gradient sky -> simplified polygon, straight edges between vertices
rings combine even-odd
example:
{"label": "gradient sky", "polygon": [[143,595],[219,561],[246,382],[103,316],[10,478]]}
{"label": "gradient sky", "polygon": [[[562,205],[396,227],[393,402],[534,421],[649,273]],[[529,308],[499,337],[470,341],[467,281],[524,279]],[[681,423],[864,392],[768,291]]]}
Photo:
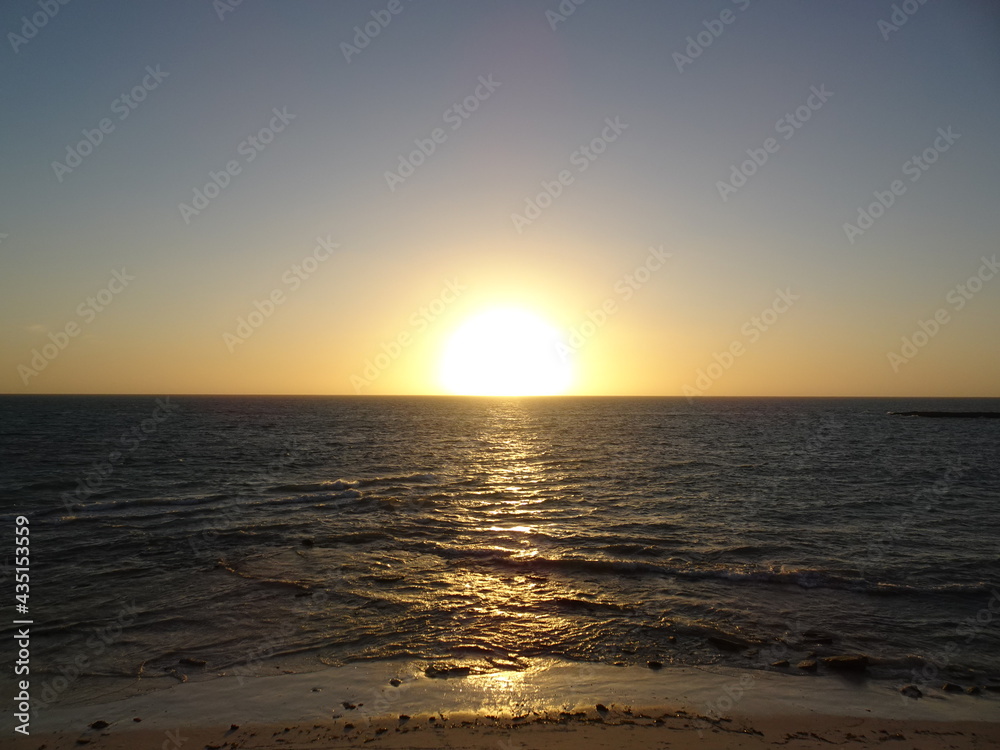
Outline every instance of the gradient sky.
{"label": "gradient sky", "polygon": [[[70,2],[49,19],[38,0],[8,0],[0,11],[3,179],[0,183],[0,393],[438,393],[437,367],[449,337],[466,319],[494,305],[535,309],[571,340],[574,330],[589,333],[573,353],[575,394],[678,395],[693,387],[705,395],[859,395],[1000,396],[1000,275],[983,263],[999,252],[1000,8],[986,0],[909,0],[907,22],[892,31],[893,3],[871,0],[824,2],[586,0],[560,21],[558,0],[410,1],[348,62],[342,45],[393,3],[245,0],[219,18],[225,0]],[[906,190],[852,242],[844,228],[896,180]],[[386,175],[438,127],[444,135],[432,154],[391,190]],[[572,179],[533,222],[518,227],[512,218],[565,169]],[[197,216],[179,209],[231,161],[240,170]],[[276,288],[284,300],[242,344],[225,338]],[[53,166],[105,119],[114,128],[69,172]],[[670,255],[627,300],[622,279],[650,257],[651,247]],[[723,201],[718,184],[749,158],[748,148],[768,159]],[[402,333],[408,343],[362,388],[354,380]],[[294,266],[313,253],[321,237],[338,246],[296,285]],[[245,140],[274,122],[274,109],[294,117],[259,151]],[[813,89],[830,92],[794,130],[777,122],[809,101]],[[798,297],[763,330],[752,321],[770,308],[780,290]],[[677,57],[709,26],[721,31],[689,64]],[[448,111],[478,89],[483,99],[465,120]],[[591,162],[576,151],[604,132],[606,149]],[[616,307],[600,327],[580,328],[609,298]],[[119,98],[145,80],[150,89],[131,110]],[[922,171],[909,160],[930,148],[937,160]],[[953,291],[979,272],[975,295]],[[917,333],[943,309],[933,337]],[[22,29],[32,16],[47,19],[42,28]],[[146,68],[168,74],[157,82]]]}

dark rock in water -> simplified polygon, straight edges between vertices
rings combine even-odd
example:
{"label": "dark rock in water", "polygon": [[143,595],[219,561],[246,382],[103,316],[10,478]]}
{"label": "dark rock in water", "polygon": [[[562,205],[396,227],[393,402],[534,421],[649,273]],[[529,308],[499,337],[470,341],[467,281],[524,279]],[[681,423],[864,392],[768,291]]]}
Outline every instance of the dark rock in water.
{"label": "dark rock in water", "polygon": [[898,416],[906,416],[932,418],[1000,418],[1000,412],[957,411],[909,411],[907,412],[889,412],[889,415]]}
{"label": "dark rock in water", "polygon": [[948,692],[963,692],[963,688],[955,683],[946,682],[941,686],[941,690]]}
{"label": "dark rock in water", "polygon": [[398,687],[401,683],[401,682],[402,681],[397,678],[392,678],[389,680],[389,684],[394,687]]}
{"label": "dark rock in water", "polygon": [[132,721],[138,723],[142,721],[143,720],[139,717],[134,717]]}
{"label": "dark rock in water", "polygon": [[607,713],[608,711],[607,707],[603,704],[600,703],[596,704],[596,710],[600,713]]}
{"label": "dark rock in water", "polygon": [[425,668],[425,675],[430,678],[464,677],[469,675],[471,671],[470,667],[458,666],[447,666],[443,667],[432,666]]}
{"label": "dark rock in water", "polygon": [[824,665],[832,669],[845,671],[864,672],[869,664],[868,657],[863,655],[838,655],[821,659]]}
{"label": "dark rock in water", "polygon": [[315,543],[313,539],[309,538],[303,538],[300,543],[304,546],[310,547],[314,546]]}
{"label": "dark rock in water", "polygon": [[814,659],[801,660],[797,665],[797,668],[802,670],[811,671],[817,671],[817,663]]}
{"label": "dark rock in water", "polygon": [[965,689],[965,693],[969,695],[977,695],[981,693],[980,687],[976,686],[970,686]]}
{"label": "dark rock in water", "polygon": [[102,729],[110,726],[109,722],[102,720],[98,720],[88,725],[92,729]]}
{"label": "dark rock in water", "polygon": [[662,669],[663,665],[660,661],[651,660],[647,662],[647,667],[653,670],[657,670]]}
{"label": "dark rock in water", "polygon": [[205,660],[190,658],[180,658],[179,663],[189,665],[196,666],[200,666],[204,667],[208,664]]}
{"label": "dark rock in water", "polygon": [[834,638],[831,634],[815,629],[808,629],[802,632],[802,636],[805,641],[812,643],[824,645],[829,645],[834,642]]}
{"label": "dark rock in water", "polygon": [[984,687],[987,691],[994,692],[1000,692],[1000,685],[988,685]]}
{"label": "dark rock in water", "polygon": [[721,650],[734,652],[743,650],[749,646],[749,643],[740,639],[729,636],[709,636],[707,640]]}
{"label": "dark rock in water", "polygon": [[352,710],[356,709],[358,705],[348,702],[349,701],[344,701],[343,700],[342,705],[345,709]]}
{"label": "dark rock in water", "polygon": [[910,684],[905,686],[900,689],[900,693],[905,696],[914,699],[921,698],[923,695],[922,691],[915,685]]}
{"label": "dark rock in water", "polygon": [[789,666],[789,661],[784,659],[770,663],[772,667],[785,667]]}
{"label": "dark rock in water", "polygon": [[624,662],[620,661],[613,662],[613,666],[620,667],[624,667],[628,665]]}

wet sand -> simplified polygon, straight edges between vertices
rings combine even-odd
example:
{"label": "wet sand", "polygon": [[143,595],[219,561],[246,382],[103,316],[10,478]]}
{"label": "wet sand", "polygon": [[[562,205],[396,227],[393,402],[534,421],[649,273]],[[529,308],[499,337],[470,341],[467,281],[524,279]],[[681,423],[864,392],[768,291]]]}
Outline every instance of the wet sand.
{"label": "wet sand", "polygon": [[814,748],[831,746],[922,748],[1000,748],[1000,697],[990,693],[974,696],[954,694],[923,685],[924,697],[914,700],[899,695],[898,686],[852,677],[830,675],[812,676],[726,669],[612,667],[552,661],[526,671],[430,678],[419,664],[380,662],[305,673],[249,678],[224,677],[143,693],[133,683],[126,698],[48,707],[33,719],[31,737],[15,736],[14,748],[188,749],[219,748],[530,748],[749,748],[775,746]]}

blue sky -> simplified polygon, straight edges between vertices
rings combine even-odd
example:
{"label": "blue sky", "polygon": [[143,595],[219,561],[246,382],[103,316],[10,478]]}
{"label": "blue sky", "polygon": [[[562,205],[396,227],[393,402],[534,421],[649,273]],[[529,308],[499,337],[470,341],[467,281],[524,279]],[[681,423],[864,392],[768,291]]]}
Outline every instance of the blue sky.
{"label": "blue sky", "polygon": [[[451,332],[483,307],[513,303],[537,310],[568,336],[656,246],[672,255],[578,350],[576,392],[680,395],[736,339],[748,349],[700,390],[706,395],[999,395],[1000,282],[989,277],[959,311],[945,297],[1000,250],[997,196],[1000,60],[1000,10],[990,2],[614,2],[585,1],[552,28],[559,2],[272,2],[245,0],[223,15],[211,1],[52,3],[10,0],[0,12],[0,81],[6,105],[0,125],[1,390],[5,392],[436,393],[435,367]],[[743,335],[744,324],[771,304],[778,289],[791,289],[800,299],[754,342]],[[89,322],[77,310],[123,267],[136,278]],[[275,287],[288,294],[265,321],[235,347],[225,340]],[[466,289],[421,331],[412,331],[411,316],[457,278]],[[360,390],[351,379],[402,332],[419,334]],[[393,190],[386,175],[439,127],[442,142]],[[862,235],[844,231],[896,179],[906,188]],[[282,277],[328,236],[339,248],[293,289]],[[739,188],[720,197],[720,185],[771,137],[777,147]],[[573,178],[530,225],[512,220],[566,169]],[[113,127],[71,173],[53,167],[106,118]],[[902,364],[890,357],[942,307],[949,319]],[[180,210],[232,161],[239,169],[195,217]],[[348,62],[343,45],[379,16],[390,21]],[[591,162],[578,151],[606,133],[608,119],[625,125]],[[74,321],[82,330],[51,358],[41,351]],[[145,81],[152,87],[123,120],[120,97]],[[935,161],[913,182],[911,159],[931,147]],[[678,58],[700,34],[712,42],[679,68]],[[274,123],[283,125],[259,151],[246,141]],[[808,119],[790,132],[776,124],[805,105]],[[47,22],[24,42],[24,21],[40,14]],[[471,96],[475,106],[454,130],[455,109]],[[940,151],[939,127],[956,135]],[[35,350],[43,354],[44,369],[30,365]]]}

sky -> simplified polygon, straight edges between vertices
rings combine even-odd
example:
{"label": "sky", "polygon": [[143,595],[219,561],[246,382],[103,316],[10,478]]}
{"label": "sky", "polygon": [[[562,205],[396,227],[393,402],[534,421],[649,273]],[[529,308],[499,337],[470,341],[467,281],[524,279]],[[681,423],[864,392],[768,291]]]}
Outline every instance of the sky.
{"label": "sky", "polygon": [[[1000,7],[986,0],[767,2],[763,0],[505,0],[332,2],[7,0],[0,10],[0,161],[0,393],[429,394],[455,392],[456,367],[483,388],[527,374],[527,385],[559,381],[558,392],[586,395],[787,396],[1000,396],[1000,218],[997,183],[1000,164]],[[533,336],[552,345],[544,353],[518,343]],[[476,355],[493,374],[475,374]]]}

